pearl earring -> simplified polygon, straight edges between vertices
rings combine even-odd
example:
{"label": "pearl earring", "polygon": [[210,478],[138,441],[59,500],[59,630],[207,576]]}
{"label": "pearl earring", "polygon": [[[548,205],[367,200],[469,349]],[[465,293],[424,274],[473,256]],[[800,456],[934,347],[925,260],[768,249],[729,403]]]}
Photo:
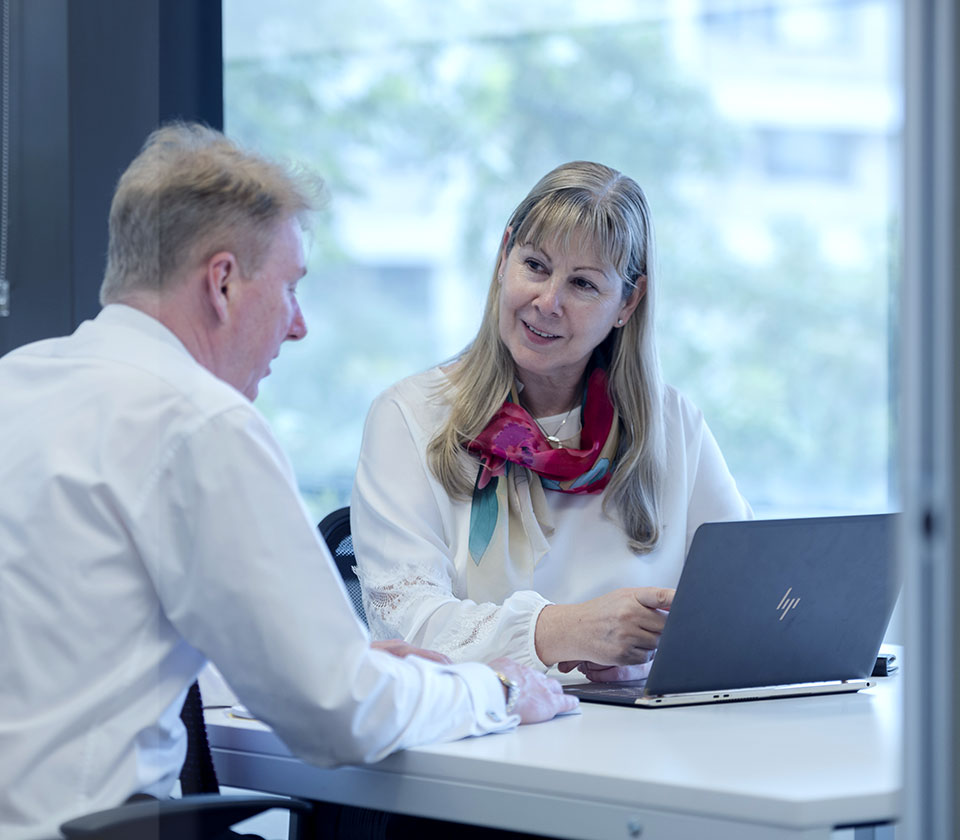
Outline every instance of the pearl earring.
{"label": "pearl earring", "polygon": [[624,323],[622,319],[618,319],[618,326],[622,326],[623,324]]}

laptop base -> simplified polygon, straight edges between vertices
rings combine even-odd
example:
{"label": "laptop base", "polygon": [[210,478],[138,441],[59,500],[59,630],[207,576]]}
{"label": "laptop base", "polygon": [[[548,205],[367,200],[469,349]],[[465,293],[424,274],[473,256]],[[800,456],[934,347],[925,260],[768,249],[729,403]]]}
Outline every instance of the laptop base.
{"label": "laptop base", "polygon": [[876,684],[876,680],[868,679],[843,680],[731,689],[659,695],[645,695],[644,690],[645,680],[630,681],[617,683],[579,683],[564,686],[564,691],[578,697],[583,701],[646,708],[658,708],[803,696],[854,692],[871,687]]}

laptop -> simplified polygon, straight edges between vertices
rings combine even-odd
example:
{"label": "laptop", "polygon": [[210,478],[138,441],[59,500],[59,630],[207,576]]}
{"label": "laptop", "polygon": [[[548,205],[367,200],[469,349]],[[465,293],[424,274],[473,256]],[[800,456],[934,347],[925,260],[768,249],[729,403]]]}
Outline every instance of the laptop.
{"label": "laptop", "polygon": [[579,683],[563,689],[587,701],[651,708],[855,691],[875,685],[871,674],[899,592],[894,559],[897,513],[837,517],[704,523],[695,533],[651,670],[645,680],[615,683]]}

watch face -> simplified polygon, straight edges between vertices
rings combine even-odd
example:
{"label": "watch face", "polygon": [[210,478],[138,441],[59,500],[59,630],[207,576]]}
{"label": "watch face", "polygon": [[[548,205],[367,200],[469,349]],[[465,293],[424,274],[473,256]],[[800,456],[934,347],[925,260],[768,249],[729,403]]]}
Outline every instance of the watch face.
{"label": "watch face", "polygon": [[506,705],[505,710],[507,714],[511,714],[518,698],[518,684],[499,672],[496,672],[496,675],[506,690]]}

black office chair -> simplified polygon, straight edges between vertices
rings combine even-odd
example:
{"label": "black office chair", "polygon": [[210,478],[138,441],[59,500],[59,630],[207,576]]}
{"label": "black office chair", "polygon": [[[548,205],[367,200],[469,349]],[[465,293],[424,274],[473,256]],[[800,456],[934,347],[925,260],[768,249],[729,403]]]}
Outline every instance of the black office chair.
{"label": "black office chair", "polygon": [[132,802],[110,809],[85,815],[63,824],[60,829],[66,840],[228,840],[245,836],[227,833],[232,825],[274,808],[281,808],[291,812],[291,840],[308,840],[314,836],[315,827],[312,821],[313,805],[302,800],[251,795],[239,796],[222,796],[218,794],[203,794],[175,800],[148,800]]}
{"label": "black office chair", "polygon": [[366,627],[367,623],[362,601],[362,594],[360,582],[353,568],[356,562],[354,553],[350,522],[350,511],[348,506],[337,509],[329,514],[319,523],[318,528],[335,562],[343,580],[352,604],[358,616]]}

